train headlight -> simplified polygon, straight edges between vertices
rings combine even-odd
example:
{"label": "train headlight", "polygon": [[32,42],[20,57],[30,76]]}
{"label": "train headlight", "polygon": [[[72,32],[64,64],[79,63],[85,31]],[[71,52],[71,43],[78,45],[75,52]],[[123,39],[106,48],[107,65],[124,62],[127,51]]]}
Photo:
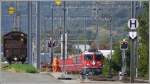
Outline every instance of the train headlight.
{"label": "train headlight", "polygon": [[94,60],[92,63],[94,66],[96,64]]}
{"label": "train headlight", "polygon": [[22,43],[24,40],[23,38],[20,39]]}
{"label": "train headlight", "polygon": [[14,60],[17,61],[17,57],[14,57]]}
{"label": "train headlight", "polygon": [[89,66],[91,64],[87,63],[86,65]]}

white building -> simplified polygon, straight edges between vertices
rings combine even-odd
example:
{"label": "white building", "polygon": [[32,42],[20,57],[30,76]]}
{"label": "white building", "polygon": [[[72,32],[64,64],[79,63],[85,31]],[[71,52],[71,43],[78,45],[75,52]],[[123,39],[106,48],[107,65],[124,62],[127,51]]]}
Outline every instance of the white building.
{"label": "white building", "polygon": [[87,45],[81,44],[77,45],[74,45],[74,46],[77,50],[78,48],[82,51],[81,52],[85,51],[85,47],[87,51],[90,47],[90,45],[85,44]]}
{"label": "white building", "polygon": [[[102,52],[105,58],[109,58],[111,51],[111,50],[98,50]],[[112,54],[114,53],[114,50],[112,50]]]}

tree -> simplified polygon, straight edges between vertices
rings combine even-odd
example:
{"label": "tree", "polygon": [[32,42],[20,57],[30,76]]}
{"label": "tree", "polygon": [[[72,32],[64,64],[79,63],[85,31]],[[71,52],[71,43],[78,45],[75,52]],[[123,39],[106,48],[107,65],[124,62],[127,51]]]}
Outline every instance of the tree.
{"label": "tree", "polygon": [[102,75],[106,77],[109,75],[109,68],[110,66],[109,59],[104,58],[104,66],[102,70]]}
{"label": "tree", "polygon": [[144,77],[148,77],[148,69],[149,59],[148,61],[149,55],[149,46],[148,48],[149,44],[149,38],[148,40],[149,34],[149,7],[148,0],[146,3],[146,1],[142,4],[144,4],[144,11],[138,16],[139,26],[138,31],[139,35],[141,38],[139,41],[140,46],[139,44],[139,46],[138,53],[140,57],[139,62],[139,75]]}
{"label": "tree", "polygon": [[119,46],[117,45],[114,49],[115,51],[112,57],[112,67],[115,72],[117,72],[121,70],[121,52]]}

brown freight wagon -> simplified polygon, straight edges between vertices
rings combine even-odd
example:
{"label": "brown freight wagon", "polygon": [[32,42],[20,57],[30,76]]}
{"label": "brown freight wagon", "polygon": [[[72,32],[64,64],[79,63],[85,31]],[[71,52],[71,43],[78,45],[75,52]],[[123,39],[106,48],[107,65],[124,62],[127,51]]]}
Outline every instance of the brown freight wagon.
{"label": "brown freight wagon", "polygon": [[12,31],[14,32],[10,32],[4,35],[3,39],[4,43],[3,42],[4,46],[4,56],[9,63],[9,64],[19,62],[24,63],[26,61],[27,53],[27,35],[25,33],[16,31]]}

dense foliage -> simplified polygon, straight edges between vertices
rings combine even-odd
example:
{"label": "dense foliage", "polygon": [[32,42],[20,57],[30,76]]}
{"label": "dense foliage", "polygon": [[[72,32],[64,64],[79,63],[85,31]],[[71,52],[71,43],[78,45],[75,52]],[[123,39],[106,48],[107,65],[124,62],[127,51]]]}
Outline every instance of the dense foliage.
{"label": "dense foliage", "polygon": [[[139,77],[149,78],[148,77],[148,69],[149,59],[148,61],[149,57],[149,38],[148,40],[149,36],[149,9],[148,11],[149,6],[148,2],[144,2],[143,5],[143,9],[144,9],[141,13],[137,18],[139,22],[139,28],[137,29],[138,33],[138,37],[140,37],[141,39],[138,38],[139,42],[138,43],[138,54],[139,58],[138,61],[139,59],[138,64],[138,73]],[[114,48],[113,48],[115,51],[112,57],[112,67],[114,71],[114,72],[118,73],[117,72],[121,70],[121,51],[119,45],[120,44],[119,41],[117,46],[116,44]],[[126,50],[127,64],[127,72],[129,76],[130,64],[130,44],[129,47],[127,51]]]}
{"label": "dense foliage", "polygon": [[106,77],[110,74],[109,73],[110,64],[108,59],[105,59],[104,61],[104,65],[102,71],[102,75]]}
{"label": "dense foliage", "polygon": [[148,77],[148,69],[149,59],[148,61],[149,57],[149,38],[148,40],[149,36],[149,6],[148,2],[144,2],[144,10],[141,14],[141,15],[138,16],[139,25],[140,25],[138,29],[139,36],[142,38],[139,40],[139,45],[140,43],[138,51],[139,53],[138,52],[139,56],[139,75],[144,77]]}

